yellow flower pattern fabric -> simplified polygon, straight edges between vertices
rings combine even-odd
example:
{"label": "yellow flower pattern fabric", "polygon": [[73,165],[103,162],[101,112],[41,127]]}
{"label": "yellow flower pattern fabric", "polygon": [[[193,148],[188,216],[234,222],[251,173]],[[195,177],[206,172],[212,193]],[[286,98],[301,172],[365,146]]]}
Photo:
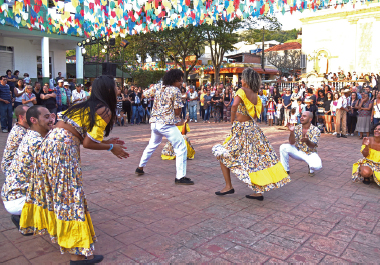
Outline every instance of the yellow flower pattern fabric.
{"label": "yellow flower pattern fabric", "polygon": [[26,195],[27,187],[28,189],[29,180],[33,167],[34,154],[41,144],[41,142],[44,140],[38,132],[32,130],[28,130],[26,134],[23,138],[18,148],[10,167],[7,171],[5,182],[2,188],[1,195],[3,201],[10,201],[21,198]]}
{"label": "yellow flower pattern fabric", "polygon": [[257,97],[257,104],[255,105],[251,102],[248,99],[243,89],[239,89],[236,93],[236,96],[238,96],[241,98],[242,102],[238,107],[237,112],[243,115],[250,116],[253,120],[255,117],[259,117],[262,111],[262,102],[260,98],[261,97]]}
{"label": "yellow flower pattern fabric", "polygon": [[49,132],[39,149],[36,153],[34,161],[34,167],[30,179],[25,204],[21,215],[20,226],[20,232],[24,234],[30,233],[39,234],[49,233],[52,241],[59,244],[62,252],[67,252],[71,254],[89,256],[93,254],[94,247],[93,244],[96,240],[95,234],[89,213],[87,207],[87,203],[82,185],[83,185],[80,155],[80,140],[70,132],[61,128],[56,128]]}
{"label": "yellow flower pattern fabric", "polygon": [[[168,141],[165,145],[161,153],[161,159],[164,160],[174,160],[176,157],[172,144]],[[187,159],[191,160],[194,159],[195,153],[195,151],[189,139],[186,135],[183,135],[187,148]],[[186,125],[186,131],[189,132],[190,132],[190,128],[187,122]],[[177,126],[177,127],[181,133],[184,125],[180,126]]]}
{"label": "yellow flower pattern fabric", "polygon": [[143,96],[149,98],[154,97],[154,103],[152,109],[151,116],[149,120],[150,123],[175,124],[181,121],[181,119],[175,117],[174,110],[178,109],[183,107],[183,103],[181,97],[181,93],[178,87],[170,86],[165,86],[158,84],[153,87],[143,92]]}
{"label": "yellow flower pattern fabric", "polygon": [[306,134],[306,136],[312,143],[316,144],[316,146],[312,148],[307,145],[306,143],[302,142],[301,143],[302,135],[302,124],[298,124],[300,125],[295,126],[294,132],[295,136],[295,146],[297,150],[305,152],[306,154],[310,154],[314,152],[316,153],[317,152],[317,148],[321,132],[320,131],[317,127],[311,124],[309,129]]}
{"label": "yellow flower pattern fabric", "polygon": [[1,164],[1,170],[2,170],[5,175],[8,168],[9,168],[12,162],[14,156],[24,136],[27,132],[27,128],[24,127],[17,123],[13,127],[8,136],[6,146],[3,153],[3,156]]}
{"label": "yellow flower pattern fabric", "polygon": [[[365,158],[360,159],[360,160],[353,164],[352,177],[353,182],[362,182],[364,179],[360,174],[359,170],[360,166],[365,166],[370,167],[374,174],[373,180],[380,186],[380,151],[375,150],[371,148],[369,148],[369,155]],[[362,145],[361,150],[362,151],[365,147],[365,145]]]}

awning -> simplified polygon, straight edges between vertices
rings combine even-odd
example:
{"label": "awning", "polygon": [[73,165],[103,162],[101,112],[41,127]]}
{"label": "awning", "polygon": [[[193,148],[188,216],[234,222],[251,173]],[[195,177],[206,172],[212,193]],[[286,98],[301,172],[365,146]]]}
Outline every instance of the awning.
{"label": "awning", "polygon": [[[95,74],[97,73],[96,64],[85,64],[84,67],[84,77],[87,78],[96,78],[101,75],[102,75],[102,64],[98,64],[98,76]],[[66,71],[68,75],[76,76],[76,64],[71,63],[67,63],[66,66]],[[132,77],[130,74],[124,71],[124,73],[118,68],[116,68],[116,76],[114,77],[121,78],[122,76],[127,79]]]}
{"label": "awning", "polygon": [[[229,73],[238,74],[243,72],[246,67],[229,67],[227,68],[221,68],[220,70],[220,74],[224,74]],[[269,74],[278,74],[278,70],[272,69],[265,69],[265,73],[262,68],[253,68],[257,73],[262,74],[262,73]],[[212,69],[208,70],[203,71],[207,74],[214,74],[214,70]]]}

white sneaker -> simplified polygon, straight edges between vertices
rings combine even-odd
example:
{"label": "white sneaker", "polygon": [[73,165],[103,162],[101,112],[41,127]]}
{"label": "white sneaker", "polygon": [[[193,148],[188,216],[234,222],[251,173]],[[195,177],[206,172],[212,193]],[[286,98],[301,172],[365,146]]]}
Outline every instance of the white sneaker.
{"label": "white sneaker", "polygon": [[4,133],[8,133],[8,130],[7,129],[3,129],[2,132]]}
{"label": "white sneaker", "polygon": [[194,120],[190,119],[190,123],[191,122]]}
{"label": "white sneaker", "polygon": [[354,136],[354,134],[351,134],[351,136]]}
{"label": "white sneaker", "polygon": [[196,123],[197,123],[197,120],[193,121]]}
{"label": "white sneaker", "polygon": [[337,133],[335,132],[331,135],[337,135]]}

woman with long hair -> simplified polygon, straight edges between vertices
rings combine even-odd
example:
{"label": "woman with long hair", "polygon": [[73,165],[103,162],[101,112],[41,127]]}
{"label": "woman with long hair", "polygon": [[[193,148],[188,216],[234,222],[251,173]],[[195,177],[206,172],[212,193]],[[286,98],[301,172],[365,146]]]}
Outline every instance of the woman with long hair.
{"label": "woman with long hair", "polygon": [[233,98],[232,97],[232,89],[230,85],[229,84],[226,88],[226,91],[223,96],[224,105],[223,108],[223,117],[225,122],[229,122],[231,117],[231,103]]}
{"label": "woman with long hair", "polygon": [[90,98],[84,102],[73,105],[67,110],[60,113],[56,127],[48,133],[35,157],[35,166],[30,178],[26,201],[21,215],[20,226],[20,233],[25,234],[31,233],[38,234],[49,234],[52,241],[59,244],[61,253],[66,252],[71,254],[71,264],[91,264],[100,262],[104,257],[100,255],[93,255],[94,245],[96,238],[90,215],[87,206],[86,198],[84,193],[80,157],[80,144],[86,149],[111,151],[115,156],[121,159],[130,156],[125,151],[124,143],[116,138],[106,140],[102,139],[110,134],[116,117],[116,89],[113,77],[101,76],[93,82],[93,88]]}
{"label": "woman with long hair", "polygon": [[231,111],[231,119],[232,127],[231,134],[225,141],[223,145],[215,145],[212,149],[213,153],[219,161],[221,166],[226,185],[223,189],[215,193],[217,195],[223,195],[235,193],[231,182],[230,171],[232,171],[238,178],[249,186],[253,191],[253,195],[247,195],[246,198],[262,201],[264,192],[273,189],[281,187],[290,181],[288,174],[284,169],[277,156],[275,151],[262,131],[259,126],[255,123],[255,119],[260,116],[262,109],[262,103],[258,94],[261,84],[261,79],[258,73],[251,68],[246,68],[242,74],[242,88],[237,91]]}
{"label": "woman with long hair", "polygon": [[[336,127],[336,113],[338,101],[340,97],[339,93],[337,92],[336,91],[333,95],[333,100],[332,100],[330,109],[331,109],[332,120],[334,124],[334,127]],[[333,135],[335,135],[338,133],[334,132]]]}
{"label": "woman with long hair", "polygon": [[366,133],[369,138],[371,121],[371,116],[373,104],[371,100],[369,99],[369,95],[366,91],[365,93],[362,93],[362,98],[360,102],[358,101],[356,105],[356,106],[358,110],[358,117],[356,127],[356,131],[358,131],[358,133],[361,133],[359,139],[363,139],[364,133]]}
{"label": "woman with long hair", "polygon": [[359,100],[356,92],[352,92],[351,95],[349,103],[350,103],[348,107],[349,109],[347,116],[347,120],[348,134],[351,134],[351,136],[354,136],[356,126],[357,122],[358,110],[356,106]]}
{"label": "woman with long hair", "polygon": [[327,92],[326,94],[326,98],[324,102],[324,111],[325,109],[324,115],[326,128],[326,132],[328,133],[332,133],[332,112],[331,108],[332,98],[332,94],[331,92]]}

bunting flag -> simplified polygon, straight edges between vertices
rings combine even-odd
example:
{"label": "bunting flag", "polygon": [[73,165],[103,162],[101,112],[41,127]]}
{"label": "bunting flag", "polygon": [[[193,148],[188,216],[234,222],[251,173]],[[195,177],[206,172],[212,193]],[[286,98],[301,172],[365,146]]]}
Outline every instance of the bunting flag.
{"label": "bunting flag", "polygon": [[[297,11],[302,12],[307,9],[315,11],[321,8],[329,6],[336,7],[351,3],[355,8],[356,0],[192,0],[75,0],[64,2],[56,0],[51,1],[43,0],[32,1],[28,0],[14,2],[14,5],[10,6],[4,1],[0,0],[0,24],[11,25],[17,28],[23,27],[40,30],[48,33],[63,34],[85,37],[95,36],[97,37],[109,35],[130,35],[183,27],[191,25],[211,24],[215,21],[220,20],[231,21],[235,19],[243,20],[251,16],[255,17],[268,14],[289,12],[292,14]],[[372,0],[364,0],[368,3]]]}

